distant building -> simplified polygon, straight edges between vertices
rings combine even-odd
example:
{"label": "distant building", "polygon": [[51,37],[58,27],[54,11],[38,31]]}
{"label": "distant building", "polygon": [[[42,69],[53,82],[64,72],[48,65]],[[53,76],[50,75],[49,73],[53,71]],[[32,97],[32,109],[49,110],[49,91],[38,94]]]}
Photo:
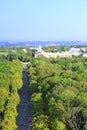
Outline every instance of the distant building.
{"label": "distant building", "polygon": [[[34,56],[35,54],[35,58],[37,58],[43,56],[49,58],[63,57],[72,58],[72,56],[77,56],[77,57],[81,56],[81,52],[80,48],[70,48],[70,50],[69,51],[59,52],[52,52],[54,53],[50,52],[46,52],[44,51],[43,50],[40,45],[39,47],[35,53]],[[87,54],[84,54],[83,57],[87,57]]]}

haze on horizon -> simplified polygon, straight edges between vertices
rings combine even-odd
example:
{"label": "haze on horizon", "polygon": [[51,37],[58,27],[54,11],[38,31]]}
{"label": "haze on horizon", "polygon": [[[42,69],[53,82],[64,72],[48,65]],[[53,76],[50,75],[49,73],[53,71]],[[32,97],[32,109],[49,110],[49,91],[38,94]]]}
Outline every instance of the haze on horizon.
{"label": "haze on horizon", "polygon": [[9,0],[1,0],[0,3],[0,41],[3,40],[48,40],[55,40],[53,41],[60,40],[76,40],[87,41],[87,0],[43,0],[44,1],[38,0],[13,0],[15,1]]}

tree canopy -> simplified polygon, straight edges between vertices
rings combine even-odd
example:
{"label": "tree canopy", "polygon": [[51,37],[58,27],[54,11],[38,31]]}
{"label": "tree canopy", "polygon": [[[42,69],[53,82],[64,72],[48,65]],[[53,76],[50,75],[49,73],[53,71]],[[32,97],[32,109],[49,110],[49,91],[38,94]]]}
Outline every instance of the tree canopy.
{"label": "tree canopy", "polygon": [[[29,66],[28,72],[29,78],[29,90],[31,99],[32,119],[32,130],[37,130],[41,129],[46,130],[44,129],[55,130],[86,130],[87,128],[87,58],[78,58],[74,57],[70,59],[66,58],[59,58],[51,59],[53,58],[47,59],[43,57],[42,58],[34,59],[31,60]],[[40,121],[39,118],[41,118],[42,119]],[[42,118],[42,114],[44,118]]]}

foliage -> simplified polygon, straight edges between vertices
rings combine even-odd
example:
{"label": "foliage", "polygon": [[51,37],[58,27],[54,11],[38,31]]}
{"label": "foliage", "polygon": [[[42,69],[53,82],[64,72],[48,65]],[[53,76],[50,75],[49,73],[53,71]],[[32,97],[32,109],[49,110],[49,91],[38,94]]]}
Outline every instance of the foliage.
{"label": "foliage", "polygon": [[28,48],[18,47],[14,48],[16,47],[3,47],[1,48],[0,49],[0,58],[10,60],[11,61],[16,60],[20,60],[24,62],[26,61],[27,63],[29,61],[32,55],[32,51]]}
{"label": "foliage", "polygon": [[22,73],[23,65],[20,61],[16,60],[11,62],[7,60],[3,59],[4,60],[0,60],[0,129],[3,130],[15,130],[17,128],[16,123],[17,110],[16,108],[19,103],[20,99],[19,98],[18,91],[22,86]]}
{"label": "foliage", "polygon": [[44,47],[43,50],[47,52],[60,52],[69,50],[70,46],[47,46],[49,47]]}
{"label": "foliage", "polygon": [[[52,130],[86,130],[87,128],[87,58],[78,58],[74,57],[70,59],[66,58],[59,58],[51,59],[53,58],[47,59],[43,57],[41,58],[35,59],[31,59],[29,66],[28,72],[29,78],[29,87],[30,97],[32,112],[32,129],[35,130],[45,130],[45,128]],[[43,120],[44,119],[40,120],[38,119],[42,116],[47,118],[46,119],[44,123]]]}

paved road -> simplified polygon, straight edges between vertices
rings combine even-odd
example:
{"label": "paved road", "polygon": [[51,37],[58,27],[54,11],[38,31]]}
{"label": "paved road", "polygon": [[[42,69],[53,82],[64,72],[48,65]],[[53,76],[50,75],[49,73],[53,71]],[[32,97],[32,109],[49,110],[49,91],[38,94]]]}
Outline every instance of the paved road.
{"label": "paved road", "polygon": [[18,128],[16,129],[19,130],[31,130],[31,126],[30,128],[31,124],[31,113],[29,99],[28,86],[28,82],[27,67],[27,63],[24,63],[23,76],[23,86],[21,90],[19,91],[20,99],[20,104],[18,106],[18,116],[16,121],[17,121]]}

